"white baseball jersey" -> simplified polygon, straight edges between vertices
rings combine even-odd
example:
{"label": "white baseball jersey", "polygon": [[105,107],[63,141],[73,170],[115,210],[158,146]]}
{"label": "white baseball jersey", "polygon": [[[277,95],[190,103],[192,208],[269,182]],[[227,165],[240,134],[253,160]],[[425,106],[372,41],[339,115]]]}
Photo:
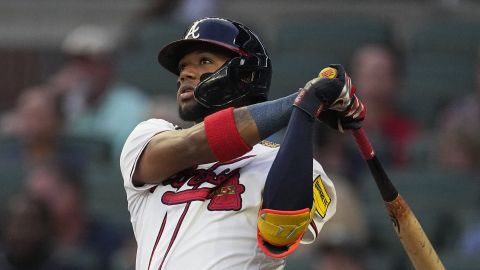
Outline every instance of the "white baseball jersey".
{"label": "white baseball jersey", "polygon": [[[257,245],[257,217],[262,201],[262,193],[268,172],[278,151],[278,145],[263,142],[254,146],[251,151],[240,157],[227,162],[217,162],[201,165],[179,173],[161,184],[136,187],[132,184],[132,177],[138,158],[152,137],[156,134],[175,129],[174,125],[161,119],[151,119],[139,124],[129,136],[122,151],[120,162],[131,220],[138,247],[136,261],[136,269],[230,269],[283,269],[285,260],[268,257]],[[336,197],[334,187],[318,162],[313,161],[314,194],[317,200],[321,200],[314,219],[302,239],[303,243],[312,243],[325,222],[334,214],[336,207]]]}

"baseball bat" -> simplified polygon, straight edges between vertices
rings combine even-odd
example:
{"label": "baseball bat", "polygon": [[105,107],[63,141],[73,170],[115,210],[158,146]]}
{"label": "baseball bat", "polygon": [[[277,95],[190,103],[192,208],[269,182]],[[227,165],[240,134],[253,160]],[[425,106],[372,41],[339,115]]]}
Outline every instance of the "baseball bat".
{"label": "baseball bat", "polygon": [[409,258],[416,270],[444,270],[444,267],[436,252],[418,220],[407,203],[399,193],[387,175],[375,153],[373,148],[363,128],[359,128],[352,132],[358,147],[361,153],[363,158],[366,162],[384,201],[386,209],[392,221],[396,233],[399,238],[401,243]]}
{"label": "baseball bat", "polygon": [[[363,128],[361,127],[352,131],[352,133],[363,158],[366,162],[384,201],[385,206],[393,224],[396,233],[403,247],[416,270],[444,270],[444,267],[436,252],[418,220],[407,203],[399,193],[389,178],[379,160],[376,156],[373,148]],[[319,72],[318,77],[336,78],[337,74],[337,70],[332,67],[328,67]],[[351,84],[350,79],[346,76],[346,84]]]}

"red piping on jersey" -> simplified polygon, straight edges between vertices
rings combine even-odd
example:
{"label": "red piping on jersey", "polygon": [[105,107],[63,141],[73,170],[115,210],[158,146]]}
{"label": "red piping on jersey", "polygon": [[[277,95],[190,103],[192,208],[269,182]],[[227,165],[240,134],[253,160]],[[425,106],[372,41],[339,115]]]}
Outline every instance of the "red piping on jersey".
{"label": "red piping on jersey", "polygon": [[221,166],[233,164],[242,160],[246,159],[257,156],[255,155],[245,155],[247,156],[243,156],[223,162],[217,162],[211,166],[208,170],[212,171],[216,169]]}
{"label": "red piping on jersey", "polygon": [[164,255],[161,263],[158,269],[159,270],[161,269],[171,247],[172,247],[173,243],[175,240],[182,223],[185,217],[191,203],[192,202],[188,202],[177,224],[171,239],[168,247]]}
{"label": "red piping on jersey", "polygon": [[315,237],[319,236],[318,235],[318,229],[314,221],[312,220],[310,223],[310,224],[313,229],[315,233]]}
{"label": "red piping on jersey", "polygon": [[154,246],[151,253],[151,258],[150,256],[148,267],[147,269],[150,269],[151,262],[155,251],[158,243],[162,234],[166,223],[167,217],[167,213],[165,213],[162,223],[162,224],[159,230]]}

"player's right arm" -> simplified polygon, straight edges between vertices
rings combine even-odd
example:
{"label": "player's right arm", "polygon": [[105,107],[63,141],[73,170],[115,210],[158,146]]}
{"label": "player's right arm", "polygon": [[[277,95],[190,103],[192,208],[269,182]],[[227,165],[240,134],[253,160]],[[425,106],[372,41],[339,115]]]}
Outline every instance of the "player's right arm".
{"label": "player's right arm", "polygon": [[240,156],[251,150],[252,146],[276,132],[287,125],[292,111],[292,106],[297,93],[275,100],[260,103],[234,109],[230,108],[220,111],[206,117],[205,121],[183,130],[171,130],[157,133],[151,138],[141,154],[134,168],[133,181],[134,185],[153,184],[160,183],[169,177],[183,170],[199,164],[203,164],[216,161],[226,161]]}
{"label": "player's right arm", "polygon": [[[205,122],[202,122],[186,129],[166,131],[159,133],[152,137],[143,151],[140,157],[134,172],[133,180],[136,185],[147,184],[154,184],[159,183],[178,172],[198,164],[202,164],[212,162],[218,160],[208,142],[205,127]],[[258,130],[255,123],[246,107],[233,110],[233,115],[237,129],[242,139],[247,145],[252,146],[260,141]]]}

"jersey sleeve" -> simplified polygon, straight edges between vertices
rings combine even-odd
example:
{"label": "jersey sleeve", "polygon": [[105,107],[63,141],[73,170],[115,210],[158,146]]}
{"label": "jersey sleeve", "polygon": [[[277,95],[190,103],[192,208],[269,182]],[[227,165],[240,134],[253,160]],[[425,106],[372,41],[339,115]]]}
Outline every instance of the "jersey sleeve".
{"label": "jersey sleeve", "polygon": [[128,137],[124,145],[120,158],[120,167],[124,183],[125,190],[135,190],[140,191],[150,189],[153,185],[146,184],[140,187],[133,186],[132,180],[133,174],[140,156],[146,146],[153,136],[159,133],[175,129],[174,125],[162,119],[150,119],[137,125]]}
{"label": "jersey sleeve", "polygon": [[333,184],[326,174],[321,166],[317,161],[313,160],[313,188],[314,202],[316,209],[313,220],[311,222],[301,241],[302,244],[309,244],[314,242],[317,236],[326,222],[332,218],[336,211],[337,199],[336,192]]}

